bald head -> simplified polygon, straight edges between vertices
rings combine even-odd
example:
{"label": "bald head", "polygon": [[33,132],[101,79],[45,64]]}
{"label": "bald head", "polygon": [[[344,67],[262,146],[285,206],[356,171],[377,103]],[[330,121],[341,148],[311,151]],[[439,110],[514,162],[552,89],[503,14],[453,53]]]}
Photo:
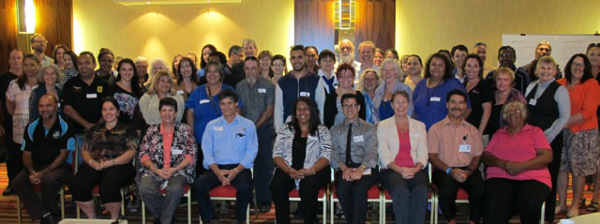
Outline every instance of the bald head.
{"label": "bald head", "polygon": [[38,109],[40,116],[43,120],[54,119],[56,118],[57,111],[58,105],[58,101],[56,97],[52,95],[43,95],[39,100],[38,105]]}

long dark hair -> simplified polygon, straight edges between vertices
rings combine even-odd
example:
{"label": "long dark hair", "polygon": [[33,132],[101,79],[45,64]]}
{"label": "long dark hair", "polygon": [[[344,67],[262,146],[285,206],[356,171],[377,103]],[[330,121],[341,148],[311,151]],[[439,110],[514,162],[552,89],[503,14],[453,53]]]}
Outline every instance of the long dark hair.
{"label": "long dark hair", "polygon": [[[19,87],[21,90],[25,90],[25,84],[27,81],[27,76],[24,74],[23,74],[17,78],[16,82]],[[23,61],[24,63],[25,59],[29,59],[34,60],[41,68],[41,62],[39,58],[38,58],[33,54],[27,54],[23,57]],[[36,81],[37,79],[37,72],[36,74]]]}
{"label": "long dark hair", "polygon": [[188,57],[182,57],[182,58],[179,62],[178,68],[177,71],[177,84],[180,85],[183,81],[183,76],[181,73],[181,67],[184,61],[189,63],[189,64],[191,67],[191,78],[192,82],[196,83],[196,85],[200,85],[200,82],[198,78],[196,65],[194,64],[193,59],[192,59]]}
{"label": "long dark hair", "polygon": [[292,128],[293,128],[296,134],[301,134],[301,129],[297,118],[296,117],[296,112],[297,106],[299,102],[303,102],[307,104],[310,112],[309,129],[310,134],[314,135],[318,129],[318,127],[320,124],[319,111],[315,101],[310,98],[306,97],[299,97],[294,104],[292,114],[292,120],[288,125]]}
{"label": "long dark hair", "polygon": [[119,61],[117,68],[118,75],[115,81],[115,83],[121,80],[121,77],[120,70],[123,64],[128,64],[132,66],[134,75],[133,76],[130,83],[132,91],[139,96],[141,94],[139,82],[139,79],[137,71],[135,64],[132,59],[126,58]]}
{"label": "long dark hair", "polygon": [[583,73],[584,73],[580,81],[580,83],[584,83],[589,79],[593,79],[591,68],[592,67],[590,62],[588,58],[585,54],[579,53],[577,54],[576,54],[571,57],[566,65],[564,70],[565,74],[565,78],[567,79],[568,83],[572,83],[572,77],[573,75],[571,71],[571,68],[575,59],[575,58],[580,57],[583,59],[584,63],[584,69]]}
{"label": "long dark hair", "polygon": [[76,54],[72,51],[71,50],[64,52],[64,53],[63,58],[64,56],[64,55],[68,55],[71,59],[73,66],[74,70],[78,71],[78,59],[77,54]]}
{"label": "long dark hair", "polygon": [[215,46],[211,44],[205,44],[201,50],[200,55],[201,64],[200,62],[200,68],[205,68],[205,67],[208,62],[206,61],[204,61],[203,54],[204,49],[209,48],[211,50],[211,54],[212,52],[216,52],[217,50]]}
{"label": "long dark hair", "polygon": [[483,77],[483,65],[484,65],[483,61],[479,55],[475,54],[468,54],[465,58],[462,67],[463,71],[466,71],[466,66],[468,59],[476,59],[480,68],[479,72],[478,73],[478,77],[481,78]]}

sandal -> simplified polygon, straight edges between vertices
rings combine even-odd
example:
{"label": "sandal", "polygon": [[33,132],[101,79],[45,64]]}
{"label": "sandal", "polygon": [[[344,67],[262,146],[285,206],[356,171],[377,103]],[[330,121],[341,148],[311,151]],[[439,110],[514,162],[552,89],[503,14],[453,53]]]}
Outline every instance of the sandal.
{"label": "sandal", "polygon": [[592,201],[587,207],[586,210],[589,212],[597,212],[599,210],[599,206],[600,206],[598,202],[596,202]]}

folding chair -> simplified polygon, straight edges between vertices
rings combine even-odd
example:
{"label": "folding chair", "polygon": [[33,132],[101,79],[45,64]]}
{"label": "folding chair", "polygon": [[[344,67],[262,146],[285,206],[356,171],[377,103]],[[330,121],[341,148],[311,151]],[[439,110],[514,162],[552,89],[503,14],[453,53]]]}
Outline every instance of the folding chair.
{"label": "folding chair", "polygon": [[[323,217],[322,222],[323,224],[326,223],[327,217],[327,201],[328,191],[329,187],[328,186],[324,188],[319,190],[318,197],[318,202],[321,202],[323,207],[323,211],[322,213]],[[301,200],[299,194],[299,190],[294,188],[289,194],[289,199],[290,203],[291,201],[300,202]]]}
{"label": "folding chair", "polygon": [[[191,215],[191,186],[190,184],[186,184],[184,187],[184,192],[185,192],[182,196],[187,198],[187,212],[188,224],[191,224],[192,220]],[[146,222],[145,208],[145,204],[143,200],[141,200],[142,202],[142,223],[145,224]],[[161,189],[160,193],[164,195],[167,193],[166,190],[167,189]]]}
{"label": "folding chair", "polygon": [[[375,183],[367,192],[367,202],[370,203],[378,203],[380,208],[382,203],[380,195],[381,195],[379,186]],[[334,223],[334,220],[335,202],[339,202],[339,201],[335,187],[335,185],[332,185],[330,196],[330,208],[331,214],[330,219],[330,223]]]}

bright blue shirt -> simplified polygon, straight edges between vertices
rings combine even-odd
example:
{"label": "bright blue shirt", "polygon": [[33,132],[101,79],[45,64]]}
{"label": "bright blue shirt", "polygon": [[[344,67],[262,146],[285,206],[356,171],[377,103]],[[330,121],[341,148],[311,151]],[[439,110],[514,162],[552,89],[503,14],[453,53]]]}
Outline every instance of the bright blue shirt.
{"label": "bright blue shirt", "polygon": [[207,170],[211,164],[225,165],[232,164],[240,164],[249,169],[253,167],[253,163],[258,151],[258,143],[255,125],[252,121],[236,114],[236,116],[230,124],[222,116],[209,122],[202,137],[202,151],[204,156],[203,165]]}
{"label": "bright blue shirt", "polygon": [[[212,93],[213,95],[212,100],[208,95],[206,90],[207,86],[205,84],[196,88],[188,98],[186,104],[186,108],[194,110],[194,134],[197,140],[202,138],[205,128],[208,122],[217,118],[222,115],[220,109],[218,100],[220,93]],[[234,90],[231,86],[224,84],[221,85],[221,91],[228,89]],[[242,103],[239,101],[238,106]]]}
{"label": "bright blue shirt", "polygon": [[422,79],[416,86],[413,93],[413,100],[414,110],[413,114],[414,118],[424,123],[427,130],[434,124],[440,121],[446,117],[448,112],[446,105],[446,96],[449,91],[456,89],[463,91],[467,96],[467,107],[470,108],[470,102],[465,87],[456,78],[452,77],[445,80],[437,86],[433,88],[428,88],[426,84],[428,79]]}
{"label": "bright blue shirt", "polygon": [[370,124],[374,124],[380,120],[377,119],[376,112],[374,109],[374,104],[370,96],[365,92],[361,93],[363,94],[365,100],[366,108],[366,121],[370,123]]}

